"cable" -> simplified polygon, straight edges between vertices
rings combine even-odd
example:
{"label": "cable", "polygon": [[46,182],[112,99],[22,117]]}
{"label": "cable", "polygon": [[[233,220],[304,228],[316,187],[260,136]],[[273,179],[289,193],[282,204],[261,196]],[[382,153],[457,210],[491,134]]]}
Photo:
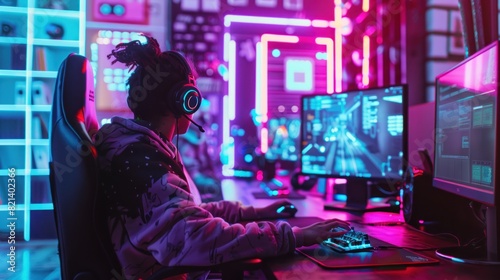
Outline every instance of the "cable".
{"label": "cable", "polygon": [[178,133],[179,129],[178,131],[179,123],[178,125],[179,119],[180,118],[176,117],[176,125],[175,129],[176,145],[176,159],[179,163],[180,162],[179,153],[179,139],[180,135]]}
{"label": "cable", "polygon": [[449,236],[455,239],[457,243],[457,246],[462,246],[459,238],[455,235],[451,233],[441,233],[433,234],[422,231],[410,226],[411,227],[407,227],[412,230],[417,231],[424,234],[432,237],[441,236]]}

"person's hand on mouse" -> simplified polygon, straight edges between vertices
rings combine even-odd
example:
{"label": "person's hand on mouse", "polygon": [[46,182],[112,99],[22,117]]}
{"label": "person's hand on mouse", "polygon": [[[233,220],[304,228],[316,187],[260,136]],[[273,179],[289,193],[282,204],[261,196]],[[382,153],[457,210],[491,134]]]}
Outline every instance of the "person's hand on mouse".
{"label": "person's hand on mouse", "polygon": [[284,211],[280,212],[277,210],[281,208],[288,205],[292,205],[291,201],[285,200],[278,200],[264,207],[256,208],[257,216],[258,214],[258,219],[272,219],[289,218],[293,216],[293,215]]}
{"label": "person's hand on mouse", "polygon": [[[293,227],[293,231],[295,235],[296,239],[296,247],[309,246],[320,243],[329,238],[340,236],[346,233],[351,229],[349,223],[342,220],[336,219],[332,219],[315,223],[309,226],[300,228],[298,227]],[[336,228],[341,227],[345,229],[345,231],[333,232],[331,230],[332,228]]]}

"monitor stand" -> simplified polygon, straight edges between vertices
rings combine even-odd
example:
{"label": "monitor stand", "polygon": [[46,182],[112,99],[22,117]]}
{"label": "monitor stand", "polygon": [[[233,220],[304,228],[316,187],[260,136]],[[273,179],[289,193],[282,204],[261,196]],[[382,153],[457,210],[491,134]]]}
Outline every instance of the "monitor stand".
{"label": "monitor stand", "polygon": [[486,239],[480,244],[476,246],[464,246],[444,248],[436,250],[436,254],[440,257],[461,263],[488,265],[500,265],[499,223],[500,217],[499,218],[498,208],[492,207],[488,207],[486,210]]}
{"label": "monitor stand", "polygon": [[323,208],[326,210],[347,211],[362,212],[368,212],[379,211],[400,213],[400,202],[393,198],[370,198],[370,186],[369,181],[365,178],[348,178],[346,185],[346,201],[336,201],[325,203]]}

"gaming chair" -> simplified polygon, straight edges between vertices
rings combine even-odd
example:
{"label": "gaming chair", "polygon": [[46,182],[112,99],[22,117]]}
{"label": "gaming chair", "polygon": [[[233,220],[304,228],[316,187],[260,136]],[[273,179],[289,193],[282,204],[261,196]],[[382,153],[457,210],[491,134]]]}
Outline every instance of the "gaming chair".
{"label": "gaming chair", "polygon": [[[50,128],[50,183],[56,226],[62,279],[82,280],[111,279],[125,279],[111,243],[105,219],[104,204],[101,200],[98,178],[97,153],[92,139],[99,129],[95,108],[94,81],[93,69],[86,58],[77,54],[70,54],[62,63],[59,69],[54,92]],[[244,271],[261,269],[262,260],[252,259],[205,267],[200,266],[164,267],[148,279],[159,279],[193,271],[220,271],[223,279],[243,279]],[[271,272],[268,278],[274,278]]]}
{"label": "gaming chair", "polygon": [[119,278],[121,271],[108,238],[104,212],[101,210],[98,193],[98,172],[96,158],[97,154],[92,141],[92,137],[98,130],[98,123],[94,103],[94,79],[92,67],[86,58],[76,54],[70,54],[62,63],[59,69],[54,92],[51,116],[50,141],[50,183],[58,241],[62,279],[106,279]]}

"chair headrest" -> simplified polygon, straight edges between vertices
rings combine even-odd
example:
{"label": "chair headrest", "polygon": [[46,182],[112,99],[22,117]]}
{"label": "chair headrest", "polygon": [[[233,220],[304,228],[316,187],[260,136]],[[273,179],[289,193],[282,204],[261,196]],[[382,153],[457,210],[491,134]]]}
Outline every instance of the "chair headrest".
{"label": "chair headrest", "polygon": [[95,101],[94,72],[88,59],[83,56],[72,53],[64,60],[59,69],[54,96],[54,102],[53,106],[58,106],[53,112],[60,112],[59,116],[52,116],[56,118],[55,123],[60,121],[67,122],[73,128],[77,130],[82,129],[76,133],[87,133],[90,140],[98,130],[99,126],[96,114]]}

